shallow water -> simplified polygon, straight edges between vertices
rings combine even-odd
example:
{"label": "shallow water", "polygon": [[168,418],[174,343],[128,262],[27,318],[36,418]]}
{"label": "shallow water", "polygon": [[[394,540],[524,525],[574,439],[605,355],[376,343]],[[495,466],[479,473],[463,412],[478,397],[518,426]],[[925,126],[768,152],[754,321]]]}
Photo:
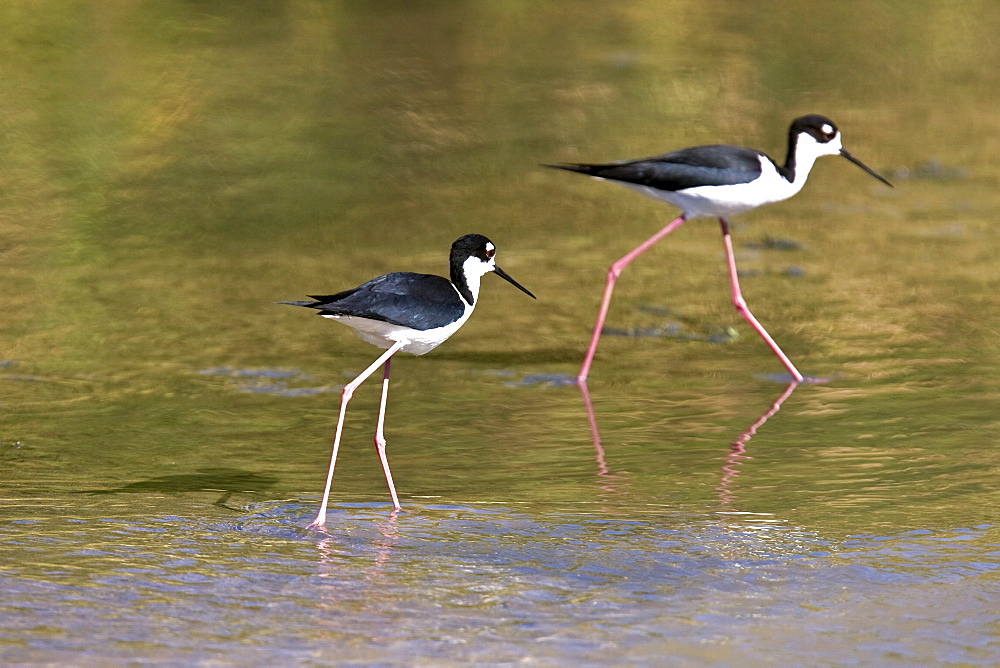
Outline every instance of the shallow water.
{"label": "shallow water", "polygon": [[[781,662],[867,663],[873,656],[890,662],[973,663],[993,661],[997,644],[983,634],[997,624],[997,533],[987,526],[907,531],[891,535],[826,536],[768,514],[695,512],[667,504],[623,507],[609,504],[531,505],[413,503],[395,517],[379,504],[342,503],[331,514],[326,537],[299,528],[312,505],[269,501],[223,516],[192,507],[196,515],[137,518],[133,509],[106,507],[103,519],[60,518],[18,522],[4,529],[5,552],[18,551],[20,565],[4,573],[5,624],[2,636],[8,661],[71,662],[82,656],[95,663],[137,656],[149,661],[253,663],[268,660],[292,663],[568,662],[653,663],[668,657],[681,664],[772,663],[778,650]],[[67,623],[66,619],[86,620],[85,627]]]}
{"label": "shallow water", "polygon": [[[823,10],[787,1],[729,9],[704,3],[333,3],[141,5],[124,0],[97,4],[11,2],[3,7],[0,197],[0,614],[0,661],[6,664],[393,664],[994,665],[1000,662],[997,496],[1000,381],[997,156],[997,10],[992,6],[846,2]],[[730,307],[716,223],[691,220],[624,272],[586,394],[573,384],[609,264],[672,218],[672,209],[613,186],[535,167],[540,161],[617,159],[723,140],[781,153],[788,120],[811,111],[836,119],[850,151],[895,182],[891,191],[841,159],[823,159],[797,197],[731,221],[744,292],[753,310],[803,372],[826,381],[788,388],[776,360]],[[342,327],[274,302],[343,289],[390,270],[444,272],[449,243],[468,231],[492,237],[502,266],[539,297],[537,302],[487,276],[478,310],[462,331],[428,356],[395,361],[386,430],[403,512],[392,514],[371,441],[379,384],[362,386],[350,406],[326,534],[304,530],[317,510],[341,388],[378,354]]]}

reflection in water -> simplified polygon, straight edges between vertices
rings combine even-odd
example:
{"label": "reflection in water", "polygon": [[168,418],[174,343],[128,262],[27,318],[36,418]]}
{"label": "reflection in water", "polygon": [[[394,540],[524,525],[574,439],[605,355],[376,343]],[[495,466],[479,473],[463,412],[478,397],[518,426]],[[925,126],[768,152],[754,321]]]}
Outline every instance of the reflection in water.
{"label": "reflection in water", "polygon": [[[352,570],[351,579],[355,579],[360,575],[365,581],[374,582],[380,578],[392,552],[399,540],[399,529],[397,525],[398,510],[393,508],[386,520],[379,520],[374,523],[379,536],[372,539],[371,545],[374,549],[375,556],[372,565],[358,573],[355,568],[353,561],[345,565]],[[358,550],[346,549],[337,538],[327,533],[316,545],[318,554],[319,576],[329,578],[342,577],[345,566],[344,557],[353,554],[357,554]]]}
{"label": "reflection in water", "polygon": [[722,468],[722,475],[717,489],[720,501],[727,510],[735,510],[732,506],[735,496],[731,486],[740,473],[739,469],[745,460],[750,458],[746,453],[746,445],[764,423],[780,409],[783,403],[800,384],[796,381],[792,381],[766,411],[731,443],[730,451]]}
{"label": "reflection in water", "polygon": [[599,489],[603,492],[610,494],[616,493],[623,482],[623,476],[611,473],[607,463],[604,449],[602,443],[588,386],[585,379],[577,382],[583,398],[588,420],[589,427],[595,455],[595,460],[597,467],[597,475],[601,482]]}
{"label": "reflection in water", "polygon": [[595,457],[598,467],[598,475],[603,476],[608,475],[608,468],[606,463],[605,454],[601,441],[591,398],[586,380],[584,379],[577,382],[579,387],[584,401],[590,430],[595,451]]}
{"label": "reflection in water", "polygon": [[[722,475],[717,488],[721,503],[729,510],[735,510],[731,507],[735,496],[731,486],[740,473],[739,468],[748,457],[746,453],[746,446],[749,441],[766,422],[771,417],[779,411],[782,405],[800,384],[798,381],[792,380],[783,391],[758,418],[741,433],[730,445],[730,451],[722,468]],[[610,474],[597,422],[592,400],[586,380],[580,380],[578,385],[584,402],[597,465],[597,476],[602,477],[618,477]],[[614,490],[614,486],[609,485],[600,489],[610,492]]]}

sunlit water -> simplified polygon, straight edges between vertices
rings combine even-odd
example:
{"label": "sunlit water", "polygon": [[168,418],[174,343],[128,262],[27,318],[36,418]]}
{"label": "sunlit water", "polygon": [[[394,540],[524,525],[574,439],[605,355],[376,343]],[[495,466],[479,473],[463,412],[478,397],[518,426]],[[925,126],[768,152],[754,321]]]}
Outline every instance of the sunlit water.
{"label": "sunlit water", "polygon": [[[95,4],[9,2],[3,5],[0,202],[0,662],[6,664],[322,665],[341,664],[997,665],[1000,661],[998,478],[1000,471],[1000,258],[996,7],[885,3],[733,5],[675,2],[139,4],[120,0]],[[744,292],[755,313],[805,374],[825,381],[788,388],[780,366],[729,305],[718,229],[712,221],[689,221],[623,273],[586,394],[573,384],[609,264],[674,217],[674,210],[623,189],[537,167],[538,162],[631,158],[702,143],[733,141],[781,154],[791,117],[822,112],[840,123],[847,148],[896,183],[891,191],[839,158],[822,159],[800,196],[731,221]],[[385,432],[404,511],[393,515],[372,443],[379,384],[360,387],[350,407],[326,533],[306,531],[319,503],[341,388],[378,354],[339,325],[274,302],[345,289],[388,270],[445,272],[449,243],[471,231],[495,240],[500,264],[540,298],[537,302],[487,275],[478,309],[464,329],[429,356],[395,361]]]}
{"label": "sunlit water", "polygon": [[4,572],[4,643],[7,660],[72,661],[83,654],[96,663],[133,657],[184,662],[400,662],[474,661],[488,663],[544,662],[657,662],[668,656],[677,663],[814,662],[820,655],[838,662],[988,662],[997,647],[982,634],[997,623],[997,535],[985,526],[832,537],[763,516],[681,512],[667,504],[627,509],[582,504],[574,507],[414,504],[396,517],[378,505],[352,503],[335,506],[325,537],[299,528],[313,507],[300,503],[252,504],[243,515],[220,516],[35,520],[6,527],[4,552],[18,551],[21,564]]}

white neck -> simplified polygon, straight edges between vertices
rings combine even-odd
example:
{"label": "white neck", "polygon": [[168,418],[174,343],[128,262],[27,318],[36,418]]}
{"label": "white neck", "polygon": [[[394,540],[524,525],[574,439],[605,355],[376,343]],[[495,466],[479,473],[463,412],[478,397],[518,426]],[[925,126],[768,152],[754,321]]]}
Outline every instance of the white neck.
{"label": "white neck", "polygon": [[462,271],[468,289],[472,296],[472,308],[477,303],[480,290],[482,276],[492,271],[494,265],[492,259],[487,263],[474,256],[470,256],[463,262]]}
{"label": "white neck", "polygon": [[792,183],[800,189],[805,182],[812,168],[818,158],[827,155],[838,155],[842,147],[841,137],[838,133],[831,141],[824,143],[819,142],[808,133],[801,133],[797,136],[794,151],[795,162],[794,167],[794,179]]}

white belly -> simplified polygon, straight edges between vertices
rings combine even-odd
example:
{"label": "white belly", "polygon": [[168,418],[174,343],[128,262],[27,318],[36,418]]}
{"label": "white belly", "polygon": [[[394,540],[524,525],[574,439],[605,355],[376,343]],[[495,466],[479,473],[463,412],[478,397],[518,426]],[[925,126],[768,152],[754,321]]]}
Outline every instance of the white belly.
{"label": "white belly", "polygon": [[417,355],[426,354],[445,341],[459,329],[471,315],[473,308],[468,306],[464,315],[458,320],[444,327],[423,331],[385,322],[352,316],[336,315],[326,315],[322,316],[342,323],[352,328],[365,341],[379,348],[387,349],[398,342],[405,342],[401,351]]}
{"label": "white belly", "polygon": [[698,217],[726,217],[747,211],[763,205],[784,200],[796,194],[801,188],[804,182],[804,178],[797,183],[789,182],[779,174],[768,160],[762,158],[762,175],[755,180],[744,184],[717,186],[700,186],[677,191],[663,191],[641,185],[619,182],[623,185],[650,197],[667,202],[681,209],[689,218]]}

